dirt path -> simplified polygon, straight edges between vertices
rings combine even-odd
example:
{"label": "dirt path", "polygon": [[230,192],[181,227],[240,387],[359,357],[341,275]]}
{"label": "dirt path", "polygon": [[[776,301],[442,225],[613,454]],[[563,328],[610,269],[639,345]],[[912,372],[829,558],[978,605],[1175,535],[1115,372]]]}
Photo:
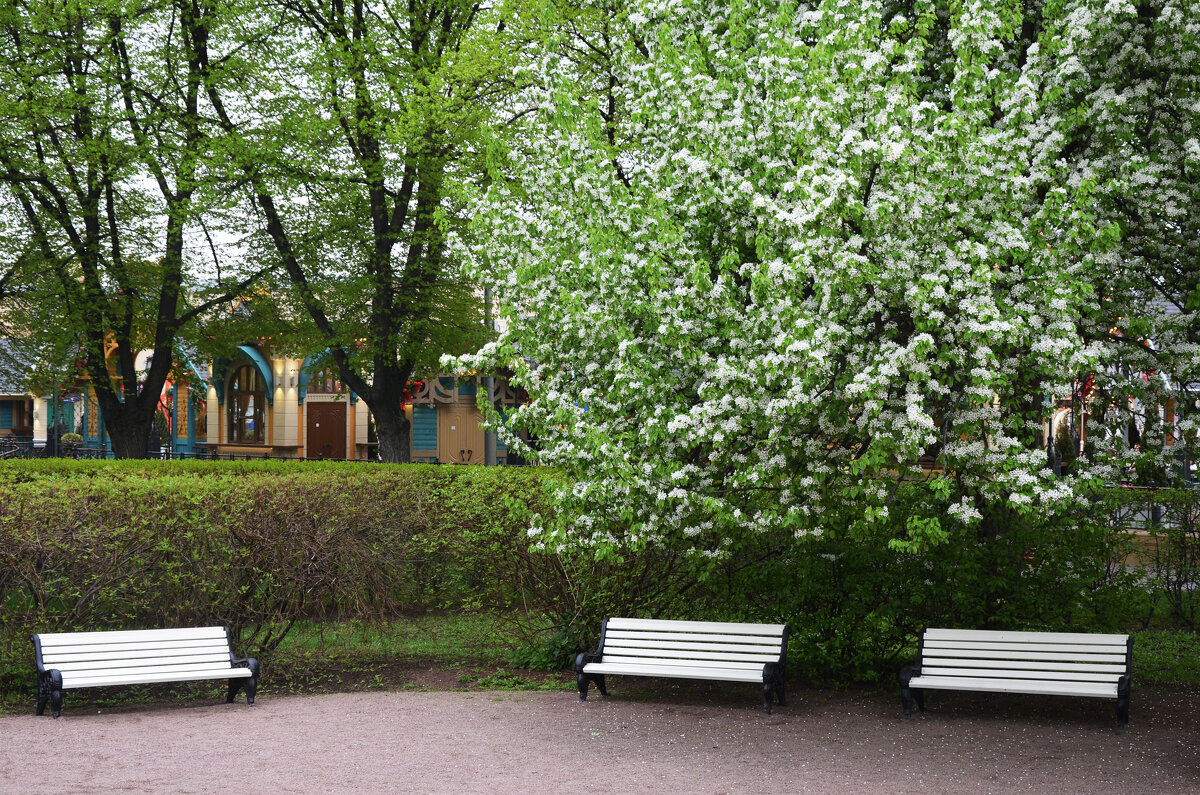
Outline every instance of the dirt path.
{"label": "dirt path", "polygon": [[1200,791],[1200,699],[1197,694],[1135,693],[1129,729],[1117,737],[1110,703],[1081,699],[1035,699],[947,694],[929,700],[929,713],[901,723],[897,698],[801,690],[769,717],[757,712],[754,694],[701,688],[642,693],[611,687],[613,696],[581,704],[574,693],[385,692],[295,697],[261,696],[255,708],[201,700],[184,705],[133,705],[103,712],[69,699],[61,720],[23,715],[0,718],[0,791],[7,793],[158,792],[340,793],[347,792],[491,793],[541,792],[852,793],[1187,793]]}

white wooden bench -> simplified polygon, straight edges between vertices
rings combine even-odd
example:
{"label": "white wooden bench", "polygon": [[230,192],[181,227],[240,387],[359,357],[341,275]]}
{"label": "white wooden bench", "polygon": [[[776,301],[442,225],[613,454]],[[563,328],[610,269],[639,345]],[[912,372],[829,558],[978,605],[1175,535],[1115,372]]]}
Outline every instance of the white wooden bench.
{"label": "white wooden bench", "polygon": [[760,683],[763,688],[764,712],[770,715],[773,697],[784,706],[788,628],[784,625],[640,619],[610,617],[603,620],[599,644],[596,652],[579,654],[575,664],[580,700],[586,701],[590,682],[595,682],[602,695],[608,696],[604,676],[611,674]]}
{"label": "white wooden bench", "polygon": [[1044,695],[1084,696],[1116,699],[1117,733],[1122,732],[1128,720],[1133,639],[1129,635],[1111,634],[965,630],[929,628],[921,635],[917,663],[900,671],[901,696],[905,719],[911,716],[913,701],[924,711],[923,690],[944,689]]}
{"label": "white wooden bench", "polygon": [[257,689],[258,663],[254,658],[239,659],[234,656],[230,634],[227,627],[55,633],[33,635],[38,682],[37,715],[43,715],[48,701],[54,718],[60,716],[64,689],[227,678],[229,684],[227,702],[232,702],[239,688],[245,690],[248,704],[253,705]]}

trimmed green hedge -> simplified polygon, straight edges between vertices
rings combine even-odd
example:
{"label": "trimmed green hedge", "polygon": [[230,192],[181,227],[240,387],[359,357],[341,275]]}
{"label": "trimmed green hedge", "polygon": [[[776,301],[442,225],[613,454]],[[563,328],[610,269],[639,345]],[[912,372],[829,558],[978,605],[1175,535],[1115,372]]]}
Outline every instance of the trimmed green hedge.
{"label": "trimmed green hedge", "polygon": [[524,549],[525,510],[539,505],[547,470],[277,462],[151,462],[35,461],[0,464],[0,587],[5,609],[0,617],[1,655],[26,654],[29,632],[216,623],[237,627],[249,651],[268,654],[295,619],[386,618],[408,611],[474,606],[501,608],[524,602],[541,570]]}
{"label": "trimmed green hedge", "polygon": [[295,620],[383,620],[426,610],[498,610],[513,618],[514,664],[553,669],[593,644],[604,615],[785,622],[794,630],[789,660],[810,680],[868,680],[893,675],[922,626],[1097,630],[1128,629],[1168,613],[1172,625],[1195,626],[1196,494],[1184,494],[1170,503],[1179,517],[1146,569],[1131,571],[1130,537],[1119,529],[1131,495],[1110,494],[1068,516],[1006,515],[987,524],[1000,532],[958,529],[940,546],[920,554],[895,551],[888,542],[905,537],[908,518],[937,515],[942,508],[918,483],[898,490],[888,517],[867,534],[855,528],[855,505],[829,510],[824,534],[800,537],[775,527],[731,543],[729,557],[715,561],[663,546],[623,559],[594,560],[586,551],[534,552],[526,532],[531,512],[548,510],[544,493],[562,475],[547,469],[265,461],[226,462],[46,461],[0,462],[0,667],[28,669],[30,632],[224,623],[240,633],[238,650],[267,658]]}

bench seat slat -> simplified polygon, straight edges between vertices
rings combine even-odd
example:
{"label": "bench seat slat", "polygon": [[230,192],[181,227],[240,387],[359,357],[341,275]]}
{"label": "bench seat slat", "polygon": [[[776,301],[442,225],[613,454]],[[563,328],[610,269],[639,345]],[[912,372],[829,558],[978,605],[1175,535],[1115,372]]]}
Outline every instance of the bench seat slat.
{"label": "bench seat slat", "polygon": [[117,678],[135,677],[145,674],[169,674],[173,672],[204,671],[218,677],[224,672],[243,669],[236,669],[227,663],[221,664],[200,661],[184,665],[167,665],[155,664],[150,660],[147,665],[132,666],[123,668],[89,669],[70,671],[60,671],[64,682],[71,680],[112,677]]}
{"label": "bench seat slat", "polygon": [[1006,668],[969,668],[941,667],[930,670],[922,669],[922,677],[957,677],[1002,679],[1006,678],[1051,681],[1107,682],[1116,683],[1121,674],[1105,673],[1082,673],[1074,672],[1060,676],[1053,672],[1005,669]]}
{"label": "bench seat slat", "polygon": [[655,677],[709,679],[721,681],[728,681],[762,683],[763,679],[762,666],[752,669],[712,668],[689,665],[682,663],[675,665],[643,665],[632,662],[613,661],[615,662],[591,663],[585,666],[584,672],[598,674],[614,674]]}
{"label": "bench seat slat", "polygon": [[70,633],[45,633],[37,636],[44,648],[66,642],[69,646],[81,643],[117,643],[175,639],[226,638],[226,629],[221,626],[212,627],[168,629],[103,631]]}
{"label": "bench seat slat", "polygon": [[751,670],[761,672],[764,667],[764,663],[758,662],[749,662],[702,660],[683,658],[647,658],[605,654],[601,663],[616,663],[641,667],[657,665],[670,666],[685,666],[694,668]]}
{"label": "bench seat slat", "polygon": [[1079,696],[1117,698],[1117,684],[1030,681],[1014,679],[977,678],[963,677],[913,677],[910,682],[911,687],[925,689],[945,689],[1010,693]]}
{"label": "bench seat slat", "polygon": [[1103,645],[1114,644],[1124,645],[1129,636],[1121,634],[1063,633],[1026,631],[1000,631],[929,628],[924,631],[924,640],[985,640],[995,642],[1032,642],[1069,644],[1074,643],[1090,645],[1099,644]]}
{"label": "bench seat slat", "polygon": [[73,677],[69,678],[64,674],[63,689],[102,686],[144,684],[178,681],[192,681],[208,679],[228,679],[250,677],[252,673],[249,668],[211,669],[196,668],[167,671],[149,671],[117,675]]}
{"label": "bench seat slat", "polygon": [[983,668],[1001,666],[1015,670],[1030,670],[1039,671],[1112,673],[1118,675],[1126,673],[1125,665],[1028,661],[963,659],[932,657],[924,657],[921,667],[923,675],[927,669],[950,666]]}
{"label": "bench seat slat", "polygon": [[628,629],[654,631],[711,633],[723,635],[740,635],[781,636],[786,625],[689,621],[623,618],[608,618],[607,630]]}

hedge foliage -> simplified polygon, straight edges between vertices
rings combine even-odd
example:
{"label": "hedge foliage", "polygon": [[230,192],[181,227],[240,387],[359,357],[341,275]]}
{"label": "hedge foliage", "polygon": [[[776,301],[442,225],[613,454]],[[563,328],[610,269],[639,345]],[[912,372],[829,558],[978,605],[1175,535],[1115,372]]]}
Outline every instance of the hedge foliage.
{"label": "hedge foliage", "polygon": [[923,626],[1109,630],[1147,624],[1165,611],[1177,627],[1196,625],[1196,493],[1168,498],[1175,519],[1137,539],[1123,531],[1131,515],[1158,516],[1146,506],[1167,497],[1112,491],[1065,515],[1021,514],[988,517],[990,530],[958,529],[939,547],[919,553],[899,551],[890,541],[905,538],[910,518],[937,515],[937,498],[917,483],[897,490],[889,515],[865,533],[852,504],[827,513],[824,533],[799,537],[771,528],[731,544],[729,556],[716,560],[663,546],[634,557],[597,560],[585,550],[535,551],[526,532],[532,512],[546,512],[545,487],[562,476],[546,469],[408,466],[266,461],[237,462],[51,461],[0,462],[0,665],[28,664],[30,632],[228,623],[240,634],[239,650],[266,658],[297,619],[386,619],[425,610],[498,610],[527,621],[514,632],[514,663],[530,667],[553,668],[594,643],[601,617],[613,614],[789,623],[793,630],[790,660],[806,679],[871,679],[892,675]]}
{"label": "hedge foliage", "polygon": [[0,465],[0,590],[6,601],[0,625],[7,653],[28,653],[28,632],[213,623],[235,626],[252,652],[269,653],[292,622],[301,619],[392,617],[403,612],[469,606],[500,608],[522,603],[549,560],[531,560],[523,550],[525,511],[538,504],[546,471],[282,462],[113,462],[33,461]]}

